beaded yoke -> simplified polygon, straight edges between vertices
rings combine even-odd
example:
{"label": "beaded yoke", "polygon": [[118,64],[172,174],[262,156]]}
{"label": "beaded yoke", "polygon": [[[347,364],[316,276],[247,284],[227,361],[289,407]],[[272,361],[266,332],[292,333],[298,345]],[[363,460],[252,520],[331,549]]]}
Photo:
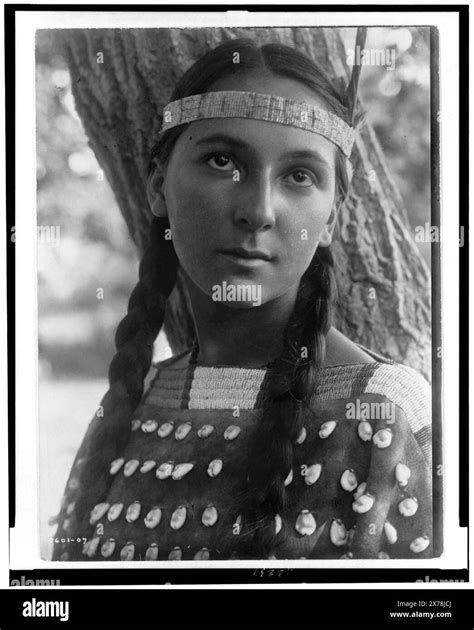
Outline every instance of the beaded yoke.
{"label": "beaded yoke", "polygon": [[[55,544],[53,560],[216,560],[236,557],[227,551],[238,536],[245,535],[245,526],[235,508],[235,498],[245,489],[244,456],[249,451],[262,411],[262,403],[272,368],[208,367],[176,362],[188,353],[154,364],[147,378],[145,392],[133,419],[128,443],[120,457],[110,463],[110,491],[82,523],[76,521],[74,507],[81,490],[76,473],[87,464],[87,434],[79,451],[69,478],[59,518],[57,537],[67,542]],[[302,431],[295,446],[295,461],[284,482],[291,499],[287,514],[273,514],[276,542],[270,557],[279,559],[400,558],[432,558],[431,422],[429,386],[418,372],[368,351],[376,362],[324,367]]]}

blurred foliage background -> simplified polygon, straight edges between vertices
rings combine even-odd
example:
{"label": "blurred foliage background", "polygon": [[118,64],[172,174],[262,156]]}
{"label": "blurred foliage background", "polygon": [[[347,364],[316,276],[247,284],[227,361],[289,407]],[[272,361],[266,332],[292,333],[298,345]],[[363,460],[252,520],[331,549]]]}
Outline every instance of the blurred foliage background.
{"label": "blurred foliage background", "polygon": [[[51,31],[38,31],[36,40],[37,226],[60,226],[59,244],[38,242],[38,315],[40,395],[41,501],[41,552],[44,559],[50,556],[52,527],[47,525],[48,518],[57,511],[69,468],[86,427],[107,388],[108,367],[114,353],[114,330],[126,311],[128,299],[138,277],[137,255],[108,183],[96,160],[75,109],[67,66]],[[390,169],[406,205],[412,228],[430,220],[430,67],[429,28],[369,28],[366,49],[395,49],[395,66],[392,71],[382,66],[364,66],[361,73],[360,94],[368,119],[373,125],[384,150]],[[348,52],[354,49],[355,28],[342,28],[341,33]],[[170,354],[165,337],[160,335],[157,345],[157,356],[164,357]],[[430,264],[430,243],[418,243],[426,262]]]}

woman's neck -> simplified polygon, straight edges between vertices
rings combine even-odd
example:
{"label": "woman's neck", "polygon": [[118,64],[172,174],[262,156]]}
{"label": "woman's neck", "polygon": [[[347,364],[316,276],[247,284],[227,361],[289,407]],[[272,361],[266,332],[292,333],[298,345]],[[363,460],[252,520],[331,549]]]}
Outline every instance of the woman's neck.
{"label": "woman's neck", "polygon": [[220,365],[254,367],[261,367],[276,359],[283,351],[283,334],[294,307],[297,293],[297,286],[281,296],[259,306],[244,308],[233,308],[213,300],[205,294],[184,274],[186,284],[189,294],[199,347],[198,364],[215,366]]}

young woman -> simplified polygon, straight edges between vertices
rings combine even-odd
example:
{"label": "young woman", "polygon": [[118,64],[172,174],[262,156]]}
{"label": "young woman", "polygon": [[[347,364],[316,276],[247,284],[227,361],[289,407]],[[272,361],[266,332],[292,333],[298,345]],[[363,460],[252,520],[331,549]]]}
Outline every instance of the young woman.
{"label": "young woman", "polygon": [[[110,366],[110,388],[102,402],[103,413],[93,419],[72,468],[59,518],[54,558],[61,560],[215,560],[233,558],[420,558],[432,556],[432,518],[429,387],[418,373],[353,343],[331,325],[335,291],[330,246],[338,211],[348,189],[348,158],[354,134],[355,106],[354,85],[342,96],[311,60],[294,49],[273,43],[259,47],[250,40],[233,40],[218,47],[196,62],[180,80],[163,115],[162,131],[153,153],[147,185],[152,214],[150,245],[140,265],[140,278],[116,334],[117,353]],[[188,351],[151,366],[153,343],[163,323],[166,301],[175,283],[178,264],[182,270],[191,303],[197,341]]]}

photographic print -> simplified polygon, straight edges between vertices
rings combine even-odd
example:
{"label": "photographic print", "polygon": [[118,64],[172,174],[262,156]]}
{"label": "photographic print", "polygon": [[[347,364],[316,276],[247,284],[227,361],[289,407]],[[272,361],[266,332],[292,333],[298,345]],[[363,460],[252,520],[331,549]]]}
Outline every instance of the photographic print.
{"label": "photographic print", "polygon": [[59,561],[293,560],[424,559],[440,555],[440,505],[433,506],[431,279],[431,82],[437,62],[436,35],[431,27],[360,27],[75,29],[36,31],[38,198],[38,227],[45,241],[38,253],[41,462],[41,547],[43,558]]}

